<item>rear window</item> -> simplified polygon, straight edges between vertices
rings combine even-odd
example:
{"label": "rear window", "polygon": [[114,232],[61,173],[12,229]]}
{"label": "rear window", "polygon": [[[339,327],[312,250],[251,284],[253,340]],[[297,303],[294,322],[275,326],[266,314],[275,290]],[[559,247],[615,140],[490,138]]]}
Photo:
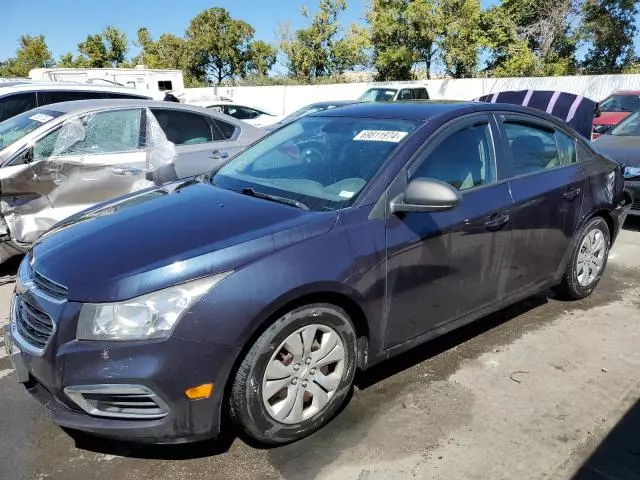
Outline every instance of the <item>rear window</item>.
{"label": "rear window", "polygon": [[600,112],[631,112],[640,108],[640,95],[634,94],[617,94],[609,97],[600,104]]}

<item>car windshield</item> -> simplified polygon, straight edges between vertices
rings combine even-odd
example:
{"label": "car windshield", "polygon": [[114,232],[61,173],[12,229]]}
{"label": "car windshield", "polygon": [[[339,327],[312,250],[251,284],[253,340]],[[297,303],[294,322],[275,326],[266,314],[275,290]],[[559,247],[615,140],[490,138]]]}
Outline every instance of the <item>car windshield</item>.
{"label": "car windshield", "polygon": [[631,112],[640,108],[640,95],[634,94],[626,94],[622,95],[613,95],[604,100],[600,105],[600,112]]}
{"label": "car windshield", "polygon": [[275,196],[302,204],[312,210],[332,210],[346,207],[352,204],[363,189],[393,152],[417,126],[416,122],[401,120],[336,117],[304,117],[272,134],[240,154],[220,169],[212,178],[213,183],[222,188],[246,193]]}
{"label": "car windshield", "polygon": [[608,132],[612,135],[621,136],[640,136],[640,110],[639,110],[630,115],[617,125]]}
{"label": "car windshield", "polygon": [[394,97],[397,92],[397,89],[381,88],[371,88],[364,93],[359,99],[359,100],[363,102],[386,101],[391,101]]}
{"label": "car windshield", "polygon": [[47,110],[33,111],[25,112],[0,123],[0,148],[3,148],[22,138],[40,126],[62,115],[62,112]]}
{"label": "car windshield", "polygon": [[329,107],[313,105],[309,105],[294,112],[282,119],[279,123],[282,124],[287,124],[292,122],[298,119],[316,112],[324,110]]}

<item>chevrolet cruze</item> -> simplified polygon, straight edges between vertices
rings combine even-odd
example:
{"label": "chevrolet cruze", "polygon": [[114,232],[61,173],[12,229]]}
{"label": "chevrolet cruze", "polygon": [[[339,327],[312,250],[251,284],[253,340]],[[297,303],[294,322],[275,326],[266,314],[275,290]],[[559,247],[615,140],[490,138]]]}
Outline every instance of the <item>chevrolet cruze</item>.
{"label": "chevrolet cruze", "polygon": [[259,141],[211,174],[142,191],[95,207],[57,225],[36,243],[19,268],[7,341],[20,383],[48,409],[54,422],[62,426],[108,437],[158,443],[189,441],[217,436],[223,415],[256,440],[277,445],[299,439],[328,423],[346,401],[356,369],[365,369],[421,343],[549,287],[570,299],[586,297],[596,287],[606,266],[608,253],[631,204],[619,165],[596,154],[588,143],[563,123],[541,112],[511,105],[464,103],[360,104],[327,110],[300,119]]}

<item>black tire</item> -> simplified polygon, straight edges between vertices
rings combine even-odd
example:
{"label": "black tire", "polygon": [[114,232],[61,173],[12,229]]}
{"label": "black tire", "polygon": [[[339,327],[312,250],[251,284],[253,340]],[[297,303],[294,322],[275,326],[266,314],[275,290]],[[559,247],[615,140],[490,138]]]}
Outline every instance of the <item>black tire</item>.
{"label": "black tire", "polygon": [[[313,304],[298,308],[283,316],[273,323],[255,342],[246,354],[236,373],[230,395],[230,411],[232,420],[250,437],[261,443],[275,445],[290,443],[309,435],[326,424],[337,414],[351,390],[356,368],[356,333],[350,318],[344,310],[336,306],[328,304]],[[335,392],[326,405],[317,413],[310,418],[295,424],[281,423],[269,414],[263,402],[262,388],[264,375],[269,362],[279,346],[293,333],[305,326],[315,324],[328,326],[338,334],[343,344],[345,355],[342,377]]]}
{"label": "black tire", "polygon": [[[594,217],[583,226],[575,237],[574,250],[567,265],[562,281],[555,289],[561,297],[569,299],[581,299],[590,295],[597,286],[606,267],[610,246],[610,230],[605,220],[600,217]],[[604,256],[602,267],[592,282],[585,286],[581,285],[578,280],[578,273],[577,260],[585,237],[595,229],[599,230],[603,233],[605,243]]]}

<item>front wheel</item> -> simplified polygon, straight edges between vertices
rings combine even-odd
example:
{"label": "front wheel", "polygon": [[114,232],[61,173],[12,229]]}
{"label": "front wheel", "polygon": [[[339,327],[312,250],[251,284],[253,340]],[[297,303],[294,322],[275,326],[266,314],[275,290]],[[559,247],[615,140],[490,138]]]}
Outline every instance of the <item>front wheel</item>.
{"label": "front wheel", "polygon": [[356,334],[350,319],[343,309],[327,304],[313,304],[296,309],[280,318],[263,333],[250,348],[238,369],[231,391],[231,414],[236,423],[251,437],[263,443],[282,444],[291,442],[307,436],[330,421],[344,402],[350,391],[356,367]]}
{"label": "front wheel", "polygon": [[567,266],[562,282],[556,289],[561,295],[573,299],[585,298],[591,294],[599,282],[606,266],[610,247],[610,232],[606,221],[599,216],[590,220],[580,231],[576,237],[577,241],[575,249]]}

